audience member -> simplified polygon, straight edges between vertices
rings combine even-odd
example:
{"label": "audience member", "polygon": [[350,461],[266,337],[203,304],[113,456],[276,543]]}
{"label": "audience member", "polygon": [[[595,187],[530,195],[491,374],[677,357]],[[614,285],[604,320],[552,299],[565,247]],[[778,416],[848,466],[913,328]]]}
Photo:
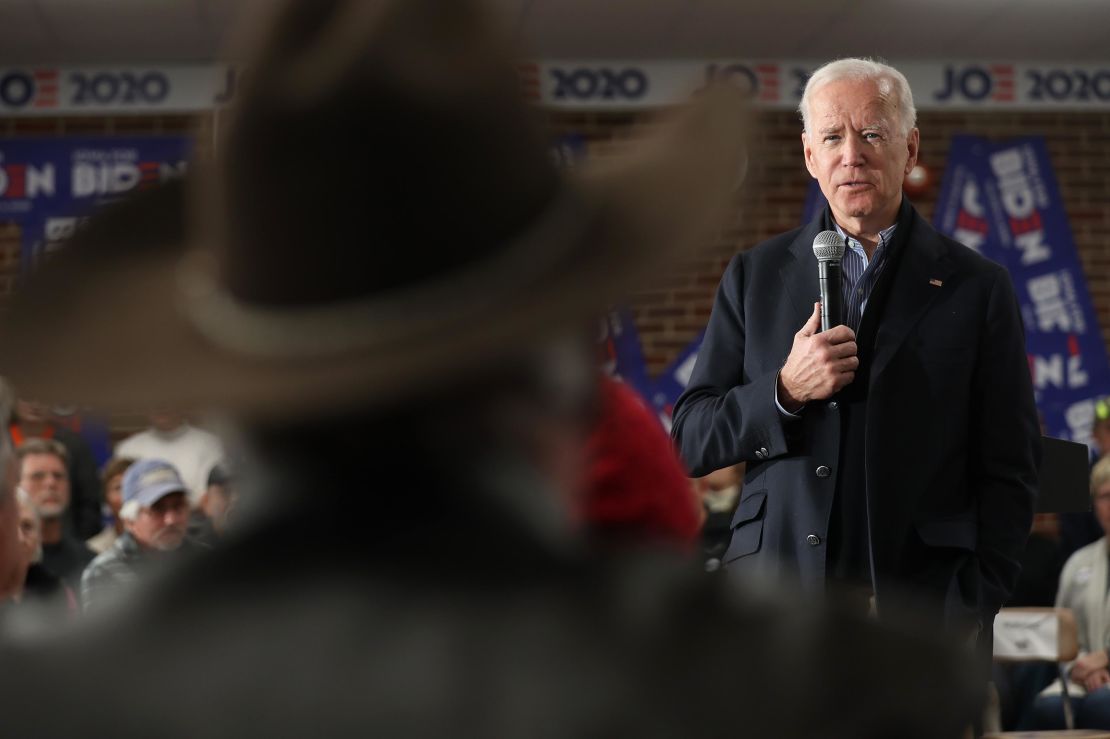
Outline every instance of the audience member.
{"label": "audience member", "polygon": [[201,497],[198,507],[191,514],[189,526],[189,538],[203,544],[214,546],[225,533],[234,500],[233,483],[226,464],[222,463],[213,467],[209,475],[205,492]]}
{"label": "audience member", "polygon": [[[0,433],[0,601],[5,600],[18,591],[24,578],[23,561],[24,556],[18,533],[20,525],[19,518],[19,508],[16,495],[18,472],[18,462],[12,453],[8,438]],[[5,409],[0,406],[0,420],[6,417]]]}
{"label": "audience member", "polygon": [[87,539],[100,531],[102,523],[100,482],[97,473],[97,465],[88,444],[80,435],[53,422],[50,408],[45,404],[19,397],[15,402],[13,418],[8,430],[16,449],[27,440],[33,438],[51,439],[61,444],[65,449],[67,474],[69,479],[70,503],[67,517],[76,536],[81,539]]}
{"label": "audience member", "polygon": [[705,522],[702,530],[701,545],[707,571],[717,571],[721,566],[721,557],[727,549],[732,533],[731,521],[735,511],[741,489],[746,463],[741,463],[712,472],[708,475],[691,480],[705,510]]}
{"label": "audience member", "polygon": [[111,520],[107,522],[101,532],[86,542],[91,549],[98,554],[102,553],[110,547],[124,530],[124,525],[120,512],[123,503],[122,494],[122,480],[125,472],[136,460],[122,457],[113,457],[106,462],[101,475],[106,505],[111,514]]}
{"label": "audience member", "polygon": [[60,578],[53,574],[42,565],[41,520],[29,494],[20,488],[16,490],[19,509],[19,540],[21,547],[25,572],[21,586],[12,595],[12,601],[22,609],[34,609],[29,618],[36,620],[51,620],[76,613],[77,607],[76,595]]}
{"label": "audience member", "polygon": [[[1107,588],[1110,581],[1110,550],[1107,537],[1110,533],[1110,457],[1104,457],[1093,467],[1090,488],[1096,516],[1106,535],[1076,552],[1069,558],[1060,577],[1056,606],[1073,610],[1077,621],[1080,655],[1068,671],[1069,691],[1073,698],[1077,728],[1110,729],[1110,607]],[[1065,728],[1060,683],[1058,679],[1036,699],[1031,714],[1031,729]]]}
{"label": "audience member", "polygon": [[[1104,533],[1095,514],[1091,512],[1072,512],[1060,514],[1060,540],[1063,556],[1066,558],[1079,549],[1101,539]],[[1095,416],[1091,431],[1091,447],[1092,467],[1100,459],[1110,453],[1110,398],[1101,398],[1095,404]]]}
{"label": "audience member", "polygon": [[178,470],[185,485],[190,506],[197,506],[204,491],[210,471],[223,457],[223,450],[219,440],[214,434],[191,425],[181,413],[167,409],[161,409],[149,414],[150,427],[121,441],[116,448],[116,456],[136,459],[153,458],[168,461]]}
{"label": "audience member", "polygon": [[[573,181],[555,172],[533,112],[522,99],[507,28],[489,20],[486,4],[465,0],[301,0],[270,4],[277,19],[249,18],[260,37],[209,175],[195,185],[207,234],[195,240],[211,259],[153,249],[131,219],[146,200],[105,212],[84,231],[84,251],[63,252],[37,273],[5,314],[0,367],[49,391],[77,393],[102,407],[121,402],[211,403],[237,418],[269,508],[233,539],[153,589],[102,636],[1,653],[0,693],[19,706],[78,689],[95,711],[11,711],[3,726],[11,735],[147,737],[153,727],[177,736],[325,736],[456,737],[718,736],[738,731],[757,737],[955,737],[966,713],[965,672],[956,656],[931,641],[806,603],[802,608],[701,575],[684,561],[641,552],[592,558],[567,521],[596,386],[589,344],[566,336],[660,265],[715,235],[740,168],[742,119],[735,94],[712,89],[630,158],[576,168]],[[35,339],[48,325],[100,347],[96,362],[77,376],[48,361],[57,348]],[[121,234],[136,246],[125,275],[104,267],[103,234]],[[74,665],[100,664],[110,655],[110,671],[94,682]]]}
{"label": "audience member", "polygon": [[598,417],[587,444],[587,481],[582,503],[582,514],[586,528],[600,543],[666,545],[691,551],[700,531],[702,519],[700,502],[689,485],[685,470],[658,418],[645,404],[638,394],[623,383],[601,374]]}
{"label": "audience member", "polygon": [[186,540],[189,512],[186,488],[176,469],[167,461],[155,459],[142,459],[130,466],[124,474],[122,484],[123,504],[119,515],[126,528],[108,550],[96,557],[86,569],[81,579],[81,600],[86,613],[116,602],[141,580],[152,565],[163,563],[168,555],[178,556],[188,547]]}
{"label": "audience member", "polygon": [[41,521],[43,557],[41,562],[47,570],[60,578],[76,592],[82,571],[95,555],[82,541],[74,536],[69,526],[66,514],[70,504],[70,488],[67,467],[67,450],[61,443],[52,439],[30,438],[15,450],[20,463],[19,486],[28,493]]}

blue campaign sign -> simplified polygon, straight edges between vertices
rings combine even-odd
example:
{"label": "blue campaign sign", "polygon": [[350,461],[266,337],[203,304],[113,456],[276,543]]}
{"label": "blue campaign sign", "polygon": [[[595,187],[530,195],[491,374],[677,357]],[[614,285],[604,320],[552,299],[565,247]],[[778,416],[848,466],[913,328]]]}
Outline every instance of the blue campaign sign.
{"label": "blue campaign sign", "polygon": [[640,341],[633,317],[630,311],[624,308],[609,312],[602,321],[600,340],[602,356],[602,368],[605,373],[626,383],[642,396],[646,401],[651,399],[652,385],[648,375]]}
{"label": "blue campaign sign", "polygon": [[28,269],[47,251],[72,233],[79,219],[89,215],[96,208],[134,190],[146,188],[183,174],[192,148],[192,139],[181,135],[119,138],[24,138],[0,139],[0,221],[18,222],[23,234],[23,265]]}
{"label": "blue campaign sign", "polygon": [[1039,136],[997,143],[969,136],[954,137],[935,217],[935,227],[1008,268],[1019,299],[1026,330],[1026,345],[1039,408],[1048,435],[1089,444],[1097,398],[1110,392],[1110,364],[1045,143]]}

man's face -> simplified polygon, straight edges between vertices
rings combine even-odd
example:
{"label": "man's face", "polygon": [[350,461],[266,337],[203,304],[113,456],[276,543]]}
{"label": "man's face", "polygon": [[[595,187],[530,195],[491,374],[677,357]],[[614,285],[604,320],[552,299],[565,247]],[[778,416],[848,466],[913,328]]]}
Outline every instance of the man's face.
{"label": "man's face", "polygon": [[15,416],[19,421],[27,423],[43,423],[50,420],[50,411],[47,405],[34,400],[21,399],[17,399],[14,408]]}
{"label": "man's face", "polygon": [[847,229],[879,230],[893,224],[900,203],[904,177],[915,165],[918,152],[919,132],[914,128],[908,137],[903,134],[892,96],[882,94],[878,83],[871,80],[839,80],[824,85],[813,92],[809,104],[809,129],[802,136],[806,165],[811,175],[817,179],[838,223]]}
{"label": "man's face", "polygon": [[111,509],[114,516],[118,518],[122,504],[122,488],[123,472],[113,476],[106,481],[105,488],[105,499]]}
{"label": "man's face", "polygon": [[1110,481],[1099,487],[1095,492],[1094,497],[1094,512],[1099,523],[1106,534],[1110,537]]}
{"label": "man's face", "polygon": [[41,517],[54,518],[62,515],[69,505],[70,493],[68,475],[64,462],[58,457],[52,454],[31,454],[24,457],[21,467],[20,486],[29,494]]}
{"label": "man's face", "polygon": [[210,520],[217,533],[222,532],[226,524],[227,514],[231,504],[231,492],[225,485],[214,484],[208,486],[205,494],[202,498],[201,507],[204,513]]}
{"label": "man's face", "polygon": [[127,528],[139,543],[147,548],[170,552],[181,546],[186,533],[190,509],[184,492],[176,492],[165,495],[152,505],[141,509],[135,520],[128,522]]}
{"label": "man's face", "polygon": [[39,559],[41,544],[41,525],[35,511],[31,506],[19,503],[18,510],[19,537],[26,565],[28,566]]}
{"label": "man's face", "polygon": [[1100,457],[1110,454],[1110,419],[1102,419],[1095,423],[1092,433],[1092,437],[1098,451]]}
{"label": "man's face", "polygon": [[167,409],[158,409],[150,413],[149,418],[151,425],[155,430],[163,432],[168,432],[176,430],[184,423],[184,419],[183,415],[175,411]]}
{"label": "man's face", "polygon": [[[25,575],[26,570],[19,532],[19,513],[15,490],[17,479],[15,468],[17,463],[13,455],[8,455],[5,466],[5,473],[0,479],[0,600],[5,599],[19,588]],[[5,451],[0,451],[0,456],[9,454]]]}

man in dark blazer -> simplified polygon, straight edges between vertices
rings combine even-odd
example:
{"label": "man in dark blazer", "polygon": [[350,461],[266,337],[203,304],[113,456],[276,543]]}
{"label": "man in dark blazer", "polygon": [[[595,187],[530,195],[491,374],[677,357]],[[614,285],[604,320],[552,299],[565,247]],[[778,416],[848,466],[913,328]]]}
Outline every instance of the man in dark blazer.
{"label": "man in dark blazer", "polygon": [[[916,163],[919,141],[912,96],[904,77],[894,69],[865,59],[831,62],[811,76],[800,106],[805,126],[802,137],[807,168],[818,181],[830,205],[806,226],[771,239],[734,258],[722,278],[702,349],[687,389],[675,407],[674,435],[694,476],[746,461],[747,472],[724,563],[737,572],[797,577],[805,586],[823,590],[828,582],[883,614],[909,606],[930,623],[963,634],[986,630],[1015,583],[1036,497],[1039,435],[1018,304],[1007,271],[932,229],[902,194],[903,179]],[[843,288],[845,324],[821,332],[814,237],[827,229],[846,239]]]}

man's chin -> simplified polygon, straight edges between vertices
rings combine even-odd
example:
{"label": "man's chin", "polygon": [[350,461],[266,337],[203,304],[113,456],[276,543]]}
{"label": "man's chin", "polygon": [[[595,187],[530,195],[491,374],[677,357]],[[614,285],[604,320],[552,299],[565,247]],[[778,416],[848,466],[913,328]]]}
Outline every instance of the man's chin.
{"label": "man's chin", "polygon": [[184,542],[185,536],[183,535],[178,536],[165,536],[156,538],[153,543],[155,549],[165,552],[174,551],[180,548]]}

